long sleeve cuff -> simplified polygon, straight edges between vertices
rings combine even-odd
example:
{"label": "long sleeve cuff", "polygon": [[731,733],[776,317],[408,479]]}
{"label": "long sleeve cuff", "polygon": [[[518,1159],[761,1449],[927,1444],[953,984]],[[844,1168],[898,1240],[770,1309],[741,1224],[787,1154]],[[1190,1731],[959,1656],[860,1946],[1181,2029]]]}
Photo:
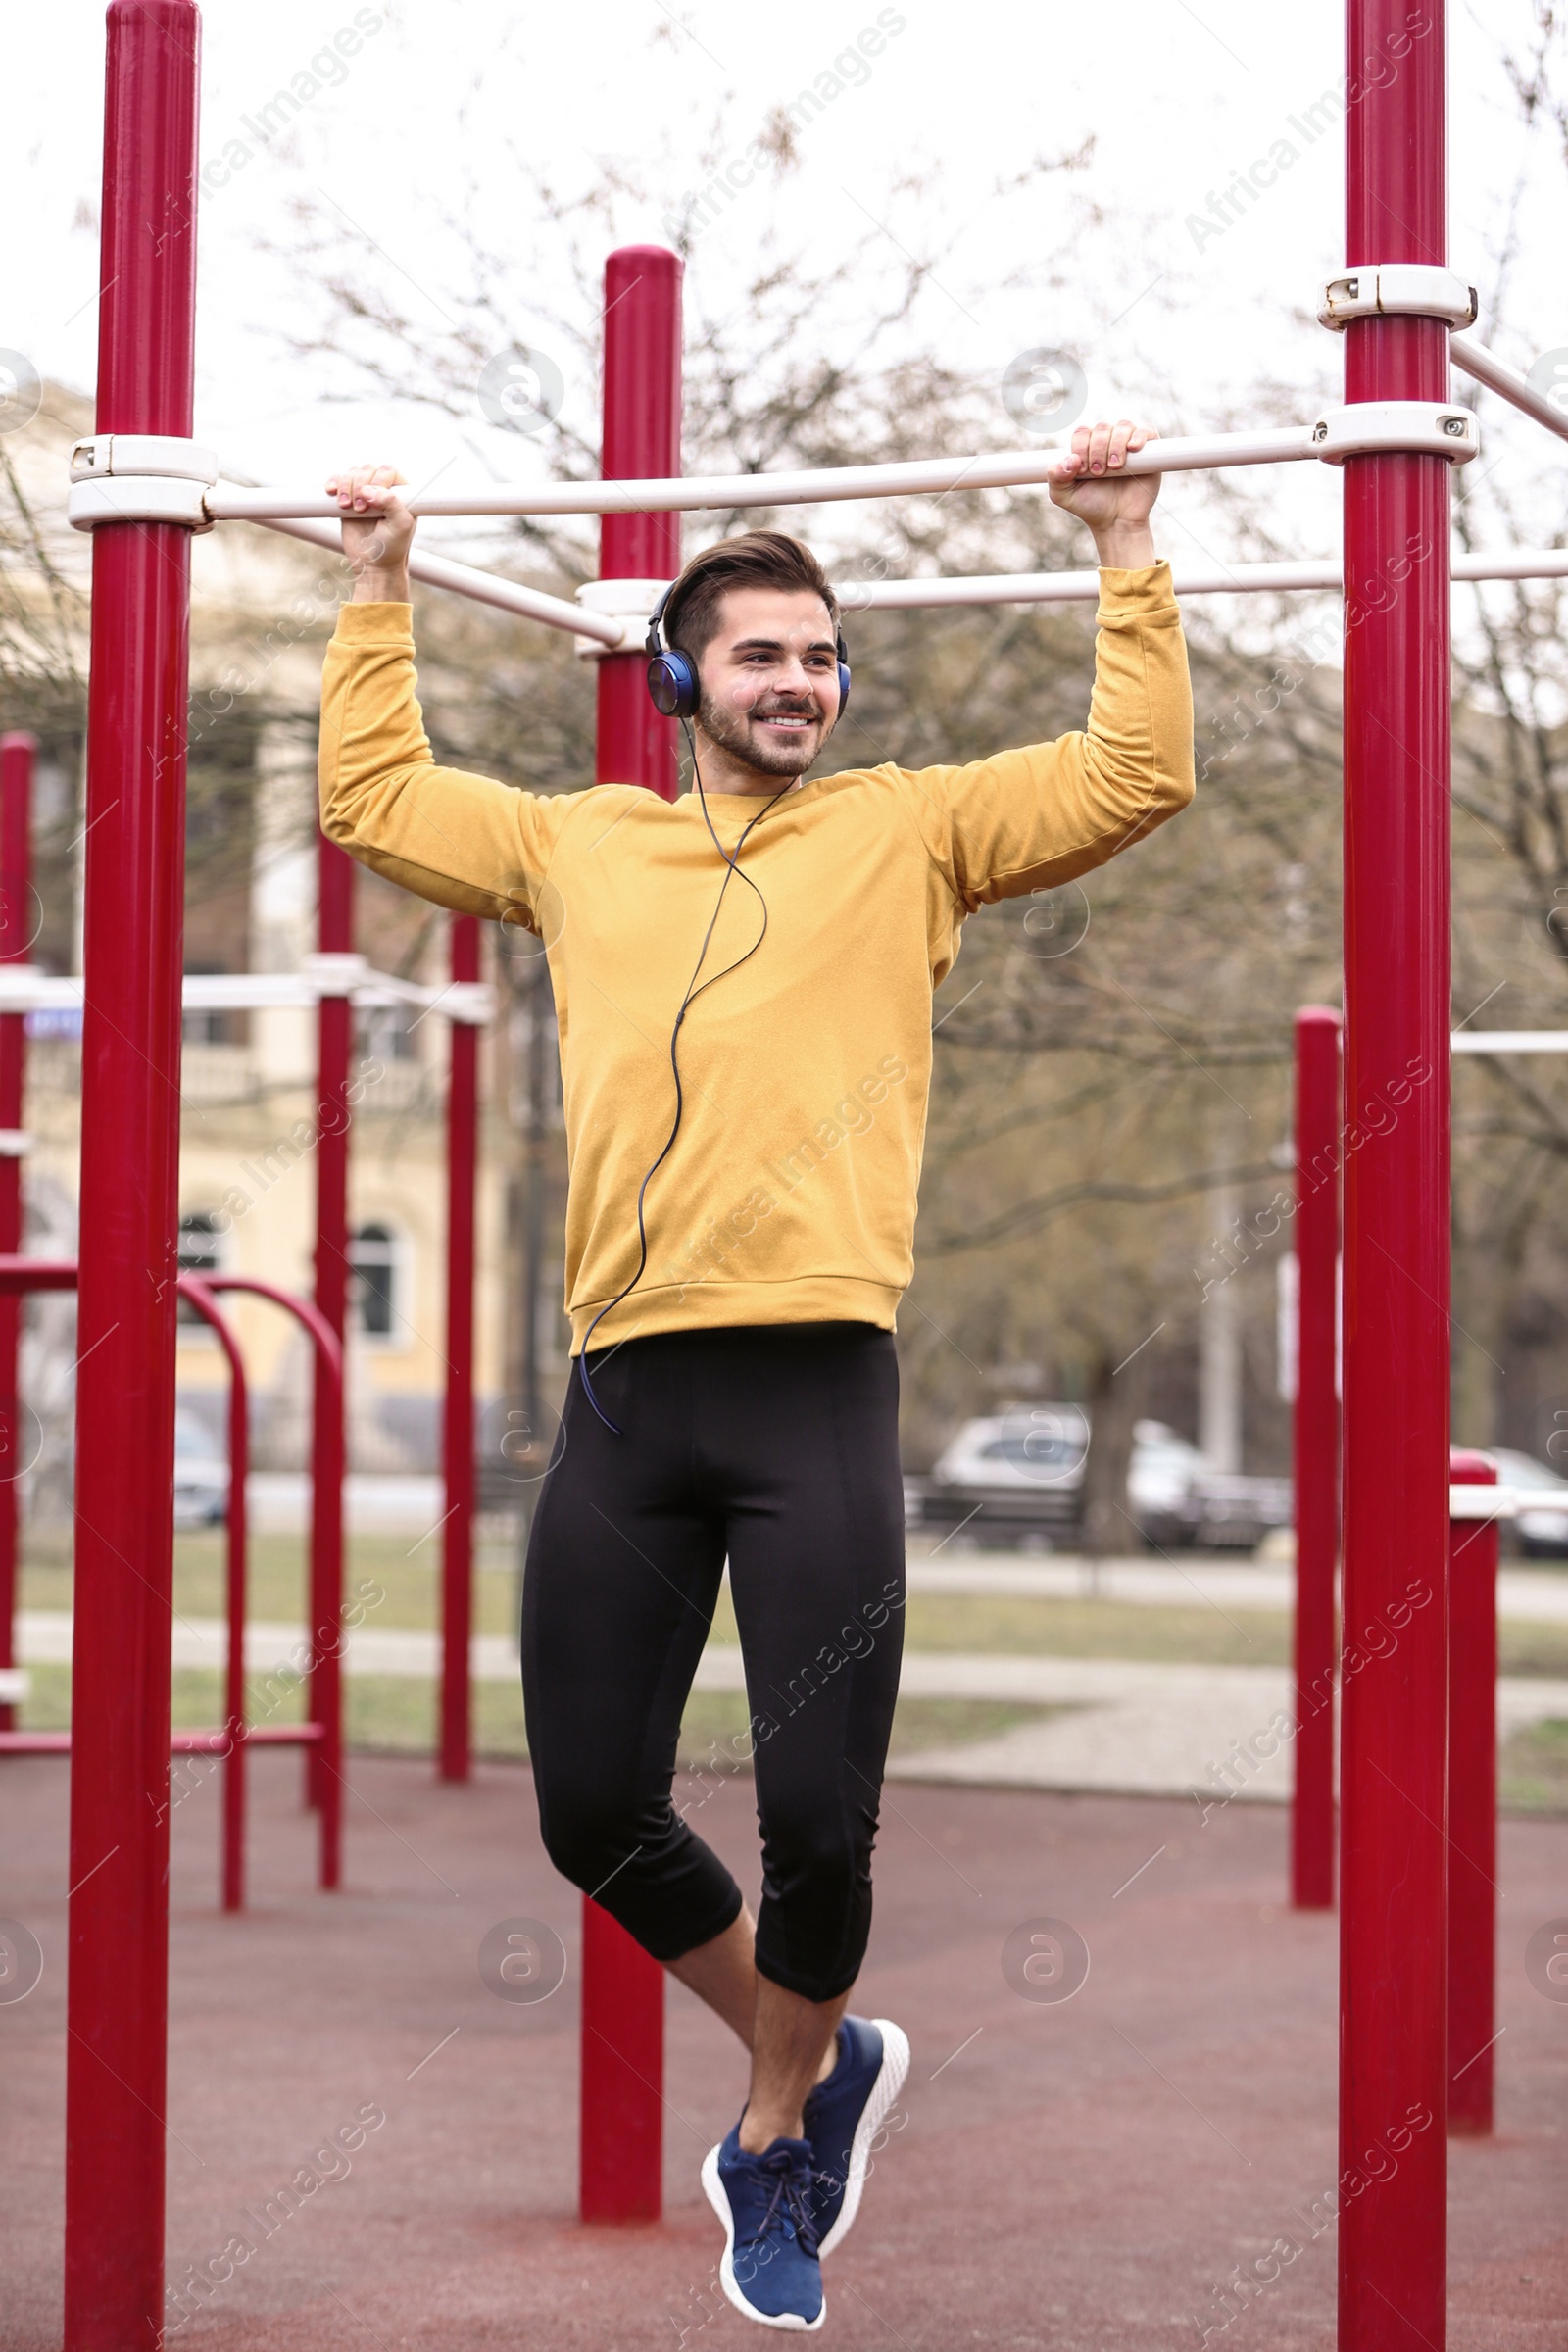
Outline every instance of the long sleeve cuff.
{"label": "long sleeve cuff", "polygon": [[1163,617],[1178,611],[1168,560],[1160,559],[1152,564],[1136,568],[1099,567],[1100,591],[1098,617],[1102,624],[1128,618]]}
{"label": "long sleeve cuff", "polygon": [[413,645],[412,605],[408,603],[350,601],[340,605],[334,632],[334,642],[352,645]]}

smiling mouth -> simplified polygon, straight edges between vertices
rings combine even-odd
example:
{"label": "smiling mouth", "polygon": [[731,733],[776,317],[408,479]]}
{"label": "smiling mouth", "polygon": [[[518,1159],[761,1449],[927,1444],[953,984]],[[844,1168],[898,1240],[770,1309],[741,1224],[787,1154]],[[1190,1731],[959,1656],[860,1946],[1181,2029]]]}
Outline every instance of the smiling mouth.
{"label": "smiling mouth", "polygon": [[817,722],[814,715],[796,713],[773,713],[756,719],[755,723],[779,727],[794,731],[805,731]]}

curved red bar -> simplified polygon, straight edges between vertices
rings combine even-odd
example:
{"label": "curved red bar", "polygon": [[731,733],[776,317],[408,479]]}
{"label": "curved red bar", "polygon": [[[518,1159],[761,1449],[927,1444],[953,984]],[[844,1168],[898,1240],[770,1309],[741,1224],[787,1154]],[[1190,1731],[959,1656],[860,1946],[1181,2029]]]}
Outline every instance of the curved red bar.
{"label": "curved red bar", "polygon": [[[245,1792],[243,1746],[250,1744],[299,1744],[323,1758],[319,1882],[325,1891],[340,1885],[342,1800],[341,1633],[342,1482],[313,1487],[313,1598],[318,1587],[316,1564],[323,1559],[332,1571],[324,1589],[332,1596],[325,1611],[313,1610],[312,1645],[316,1661],[305,1726],[257,1727],[235,1742],[231,1727],[244,1725],[244,1638],[248,1536],[245,1492],[248,1469],[248,1394],[237,1339],[212,1294],[220,1291],[257,1295],[295,1316],[312,1338],[318,1369],[317,1416],[337,1431],[341,1458],[343,1356],[337,1337],[316,1304],[259,1278],[216,1273],[178,1276],[177,1288],[217,1333],[230,1369],[228,1553],[228,1649],[226,1724],[221,1732],[172,1733],[171,1753],[215,1753],[226,1756],[222,1876],[224,1909],[243,1908]],[[0,1253],[0,1297],[77,1288],[77,1262]],[[0,1730],[0,1753],[70,1753],[71,1733],[17,1732]]]}
{"label": "curved red bar", "polygon": [[[1450,1682],[1448,1782],[1449,1893],[1448,1924],[1448,2123],[1451,2135],[1482,2136],[1493,2131],[1495,2052],[1495,1959],[1497,1899],[1497,1582],[1499,1532],[1497,1519],[1450,1519]],[[1484,1453],[1456,1448],[1450,1454],[1451,1485],[1496,1485],[1496,1465]]]}
{"label": "curved red bar", "polygon": [[341,1834],[343,1784],[342,1704],[342,1621],[344,1398],[343,1348],[320,1306],[258,1277],[215,1272],[200,1278],[207,1292],[248,1294],[265,1299],[294,1316],[312,1339],[317,1368],[312,1464],[311,1666],[307,1679],[307,1714],[321,1727],[322,1740],[308,1752],[319,1760],[318,1789],[321,1820],[320,1885],[324,1890],[337,1889],[341,1881]]}
{"label": "curved red bar", "polygon": [[226,1669],[223,1807],[221,1896],[223,1910],[237,1912],[244,1907],[246,1782],[245,1631],[247,1618],[248,1527],[247,1516],[248,1442],[248,1394],[244,1366],[236,1336],[202,1279],[186,1273],[178,1278],[178,1291],[213,1329],[227,1361],[230,1378],[228,1440],[229,1481],[226,1514],[228,1656]]}

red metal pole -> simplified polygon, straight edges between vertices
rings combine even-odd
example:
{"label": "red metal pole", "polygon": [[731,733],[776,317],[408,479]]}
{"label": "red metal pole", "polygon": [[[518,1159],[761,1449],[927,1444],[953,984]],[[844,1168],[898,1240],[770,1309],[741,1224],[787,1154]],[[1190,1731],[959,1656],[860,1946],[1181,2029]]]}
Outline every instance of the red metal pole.
{"label": "red metal pole", "polygon": [[[657,246],[631,246],[612,252],[606,264],[602,473],[605,478],[671,478],[681,470],[681,260]],[[657,713],[646,690],[646,658],[635,653],[603,657],[598,663],[596,781],[641,784],[672,802],[677,790],[676,723]],[[606,579],[669,580],[680,568],[680,516],[669,513],[603,516],[601,527],[601,576]]]}
{"label": "red metal pole", "polygon": [[661,2217],[664,1999],[663,1971],[606,1910],[585,1897],[583,1908],[580,2180],[580,2216],[586,2222],[622,2223],[656,2221]]}
{"label": "red metal pole", "polygon": [[[1344,1646],[1342,1668],[1340,2346],[1348,2352],[1441,2352],[1446,2336],[1447,1499],[1449,1340],[1449,481],[1446,461],[1433,455],[1385,454],[1351,457],[1345,469],[1345,891]],[[1348,0],[1346,264],[1446,261],[1446,37],[1443,0],[1412,13],[1404,0]],[[1447,399],[1446,328],[1434,318],[1380,317],[1351,322],[1345,333],[1347,400]]]}
{"label": "red metal pole", "polygon": [[1328,1007],[1307,1006],[1298,1012],[1296,1024],[1296,1091],[1298,1352],[1294,1430],[1297,1550],[1295,1783],[1291,1843],[1292,1903],[1298,1908],[1332,1909],[1334,1895],[1335,1583],[1339,1529],[1339,1436],[1338,1347],[1341,1152],[1340,1013]]}
{"label": "red metal pole", "polygon": [[[87,770],[73,1727],[64,2341],[68,2352],[107,2352],[162,2340],[165,2191],[172,1545],[185,755],[188,680],[189,531],[178,525],[111,521],[94,530]],[[114,0],[108,23],[97,431],[189,436],[192,422],[199,19],[191,0]]]}
{"label": "red metal pole", "polygon": [[[443,1533],[443,1634],[439,1778],[466,1781],[470,1769],[470,1652],[474,1485],[473,1397],[473,1331],[476,1165],[478,1145],[477,1073],[478,1030],[471,1022],[451,1020],[448,1106],[447,1360],[443,1444],[446,1514]],[[456,984],[479,980],[479,920],[474,916],[457,916],[451,927],[451,978]]]}
{"label": "red metal pole", "polygon": [[[585,2221],[623,2222],[657,2219],[662,2211],[662,2102],[663,2064],[663,1970],[608,1914],[584,1897],[579,2212]],[[680,471],[682,262],[662,247],[635,246],[612,251],[606,265],[602,471],[607,478],[671,477]],[[636,654],[605,657],[598,664],[597,781],[640,784],[673,801],[677,785],[675,724],[656,713],[647,692],[645,658]],[[645,514],[602,518],[601,576],[667,581],[680,569],[679,515]]]}
{"label": "red metal pole", "polygon": [[[0,962],[25,962],[30,945],[30,841],[34,737],[15,731],[0,737]],[[20,1298],[0,1298],[0,1669],[13,1666],[18,1559],[19,1506],[18,1478],[24,1466],[19,1384]],[[0,1255],[21,1251],[24,1227],[22,1146],[25,1083],[25,1015],[0,1013]],[[14,1706],[0,1701],[0,1732],[14,1728]]]}
{"label": "red metal pole", "polygon": [[[353,1004],[348,994],[325,994],[318,1001],[317,1235],[314,1271],[314,1303],[342,1348],[345,1342],[349,1269],[348,1192],[349,1083],[353,1039]],[[335,1727],[332,1740],[341,1746],[341,1672],[337,1648],[326,1641],[325,1630],[340,1624],[343,1570],[343,1487],[346,1474],[346,1391],[340,1389],[335,1405],[320,1376],[319,1357],[313,1391],[311,1587],[311,1631],[316,1652],[308,1678],[307,1711],[314,1720]],[[349,955],[354,947],[354,860],[319,833],[318,948],[322,955]],[[322,1803],[330,1742],[306,1752],[307,1801]],[[330,1511],[318,1506],[330,1494],[338,1499]]]}
{"label": "red metal pole", "polygon": [[[1493,2131],[1495,2040],[1494,1990],[1497,1887],[1496,1728],[1498,1523],[1495,1517],[1471,1517],[1450,1515],[1450,1605],[1451,1658],[1449,1741],[1448,2127],[1451,2135],[1486,2135]],[[1455,1486],[1495,1487],[1496,1467],[1485,1454],[1454,1449],[1449,1478]]]}

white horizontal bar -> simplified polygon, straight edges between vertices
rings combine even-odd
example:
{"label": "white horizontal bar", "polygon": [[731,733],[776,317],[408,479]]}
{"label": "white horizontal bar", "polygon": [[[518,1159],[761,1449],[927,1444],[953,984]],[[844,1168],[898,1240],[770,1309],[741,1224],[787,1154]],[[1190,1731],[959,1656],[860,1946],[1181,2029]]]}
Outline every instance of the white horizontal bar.
{"label": "white horizontal bar", "polygon": [[[416,515],[560,515],[773,507],[1044,484],[1060,473],[1065,446],[954,459],[729,476],[549,483],[445,493],[416,493],[408,503]],[[1172,437],[1128,456],[1121,476],[1309,460],[1317,456],[1308,425],[1235,434]],[[214,520],[341,517],[336,500],[314,486],[245,488],[223,480],[207,497],[207,511]]]}
{"label": "white horizontal bar", "polygon": [[1568,1053],[1568,1029],[1562,1030],[1504,1032],[1453,1032],[1450,1043],[1453,1053],[1499,1054]]}
{"label": "white horizontal bar", "polygon": [[[259,974],[229,973],[184,975],[181,1002],[184,1010],[256,1010],[315,1007],[324,996],[346,994],[360,1008],[382,1008],[399,1004],[414,1004],[467,1024],[478,1025],[494,1016],[494,992],[487,983],[467,983],[427,986],[379,972],[369,972],[346,991],[327,987],[309,973]],[[25,965],[0,964],[0,1014],[46,1009],[81,1009],[85,983],[80,975],[49,975]]]}
{"label": "white horizontal bar", "polygon": [[[504,578],[486,570],[416,549],[411,552],[409,568],[414,578],[522,617],[592,639],[612,650],[619,650],[623,631],[618,621]],[[269,528],[342,554],[339,525],[280,516],[259,515],[252,517]],[[221,482],[220,489],[225,492],[232,486]]]}
{"label": "white horizontal bar", "polygon": [[1568,1516],[1568,1493],[1559,1499],[1548,1490],[1518,1488],[1476,1483],[1451,1485],[1449,1492],[1449,1519],[1483,1522],[1515,1518],[1520,1512],[1533,1509],[1561,1510]]}
{"label": "white horizontal bar", "polygon": [[[1088,569],[1046,573],[835,583],[835,593],[846,612],[974,606],[1014,603],[1095,602],[1102,592],[1099,572]],[[1231,565],[1173,565],[1173,582],[1178,594],[1193,594],[1301,589],[1338,589],[1343,575],[1338,558],[1318,561]]]}
{"label": "white horizontal bar", "polygon": [[1451,575],[1455,580],[1471,582],[1568,577],[1568,549],[1522,550],[1468,553],[1455,553],[1451,560]]}
{"label": "white horizontal bar", "polygon": [[1453,333],[1448,340],[1451,358],[1463,371],[1493,390],[1560,438],[1568,439],[1568,417],[1520,373],[1469,334]]}
{"label": "white horizontal bar", "polygon": [[[1098,571],[1085,569],[1058,572],[840,583],[834,590],[845,612],[1096,602],[1101,591]],[[474,566],[414,549],[409,564],[413,578],[591,641],[610,651],[641,650],[644,624],[559,599]],[[1344,569],[1338,557],[1250,564],[1173,564],[1173,582],[1178,594],[1326,592],[1341,589]],[[1451,578],[1465,582],[1568,577],[1568,549],[1452,554]],[[336,523],[257,514],[249,518],[283,533],[340,553],[340,529]],[[753,484],[808,478],[749,476],[735,480]],[[861,468],[860,473],[901,469]],[[1166,453],[1179,445],[1159,444]]]}
{"label": "white horizontal bar", "polygon": [[[1035,603],[1095,602],[1101,591],[1098,571],[1080,570],[1046,573],[842,583],[834,591],[846,612]],[[1226,564],[1172,564],[1173,584],[1179,595],[1339,590],[1344,581],[1339,558]],[[1568,549],[1529,550],[1453,554],[1450,563],[1451,578],[1463,582],[1568,577]]]}

